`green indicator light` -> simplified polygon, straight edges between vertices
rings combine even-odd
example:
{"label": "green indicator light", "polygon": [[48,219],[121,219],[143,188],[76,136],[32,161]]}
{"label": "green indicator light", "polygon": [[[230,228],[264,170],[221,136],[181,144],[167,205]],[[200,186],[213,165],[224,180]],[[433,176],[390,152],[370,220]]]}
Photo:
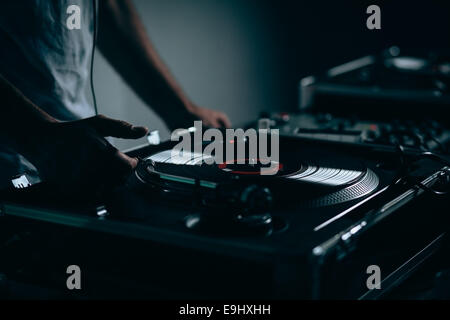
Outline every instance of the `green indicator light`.
{"label": "green indicator light", "polygon": [[200,181],[200,186],[210,188],[214,188],[212,189],[216,188],[217,184],[213,182],[204,181]]}
{"label": "green indicator light", "polygon": [[192,179],[175,176],[163,175],[161,173],[160,177],[163,179],[177,182],[190,184],[194,185],[195,184],[195,180]]}

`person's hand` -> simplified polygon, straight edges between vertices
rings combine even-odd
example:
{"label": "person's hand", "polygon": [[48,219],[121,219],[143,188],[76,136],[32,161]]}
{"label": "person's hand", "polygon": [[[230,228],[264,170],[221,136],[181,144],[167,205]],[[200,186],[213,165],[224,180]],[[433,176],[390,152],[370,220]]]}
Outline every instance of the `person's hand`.
{"label": "person's hand", "polygon": [[137,164],[138,160],[125,155],[112,146],[104,137],[113,137],[129,139],[136,139],[146,135],[149,129],[142,127],[135,127],[126,122],[112,119],[101,115],[79,121],[50,123],[32,137],[28,137],[24,149],[24,154],[37,168],[44,181],[58,188],[64,188],[71,192],[95,192],[105,188],[112,188],[125,180]]}
{"label": "person's hand", "polygon": [[231,128],[231,123],[229,119],[226,114],[222,112],[193,105],[189,108],[191,113],[196,117],[203,122],[203,125],[207,127],[220,128]]}

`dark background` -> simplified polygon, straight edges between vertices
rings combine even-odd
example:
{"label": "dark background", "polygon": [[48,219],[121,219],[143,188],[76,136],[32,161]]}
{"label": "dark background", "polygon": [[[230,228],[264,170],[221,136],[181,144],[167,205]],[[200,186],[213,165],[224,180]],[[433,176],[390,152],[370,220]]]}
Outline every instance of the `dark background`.
{"label": "dark background", "polygon": [[[256,117],[260,111],[273,110],[295,110],[298,104],[297,89],[299,80],[305,76],[318,73],[334,66],[368,54],[377,53],[390,46],[396,45],[402,48],[429,49],[450,49],[450,4],[446,1],[329,1],[241,0],[134,0],[148,31],[157,49],[187,93],[194,101],[201,105],[226,111],[235,125],[239,125]],[[161,121],[147,109],[100,57],[95,66],[95,79],[101,112],[119,118],[161,130],[163,137],[168,138],[168,132]],[[366,26],[366,9],[372,3],[381,7],[382,30],[368,30]],[[121,149],[133,146],[136,142],[115,141]]]}

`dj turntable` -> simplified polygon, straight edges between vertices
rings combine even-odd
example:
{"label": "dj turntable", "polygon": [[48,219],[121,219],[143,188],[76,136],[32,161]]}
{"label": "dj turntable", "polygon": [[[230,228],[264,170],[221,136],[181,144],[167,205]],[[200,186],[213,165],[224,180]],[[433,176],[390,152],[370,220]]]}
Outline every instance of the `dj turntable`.
{"label": "dj turntable", "polygon": [[[205,220],[213,220],[218,230],[205,230],[216,233],[221,232],[227,225],[227,219],[233,218],[236,226],[230,228],[229,232],[240,230],[246,232],[245,228],[241,230],[238,226],[247,223],[254,229],[260,227],[267,232],[273,231],[270,227],[273,219],[269,213],[275,205],[278,208],[288,208],[293,206],[297,208],[314,209],[347,204],[371,194],[377,190],[380,182],[378,175],[362,162],[335,152],[331,161],[326,151],[314,147],[302,148],[294,148],[282,140],[281,148],[286,150],[275,165],[276,173],[272,175],[261,175],[259,160],[245,161],[240,164],[231,161],[227,163],[209,165],[201,164],[203,155],[186,152],[181,156],[173,153],[171,149],[162,151],[148,157],[140,163],[135,174],[144,187],[160,193],[160,198],[164,199],[167,193],[177,196],[179,201],[186,199],[190,202],[194,199],[200,199],[201,205],[206,207],[215,208],[215,213],[203,215]],[[191,228],[201,226],[201,219],[198,215],[187,220],[187,225]],[[278,227],[288,227],[278,220]]]}
{"label": "dj turntable", "polygon": [[[448,159],[428,153],[412,156],[383,151],[368,153],[363,149],[324,142],[283,137],[280,141],[280,155],[275,175],[260,176],[261,159],[249,159],[239,164],[237,160],[210,166],[201,162],[202,154],[188,151],[180,157],[174,157],[172,142],[138,148],[129,152],[129,156],[140,157],[140,164],[125,186],[118,188],[93,204],[66,201],[55,206],[51,194],[46,196],[39,192],[39,199],[25,190],[17,191],[24,196],[5,199],[1,208],[3,234],[13,233],[23,235],[20,241],[11,241],[0,249],[2,270],[10,270],[8,276],[15,281],[49,286],[54,290],[64,290],[60,287],[65,274],[63,266],[75,264],[82,266],[86,273],[88,290],[80,294],[92,297],[222,298],[376,298],[386,293],[400,283],[436,250],[444,237],[446,216],[442,210],[448,206],[448,198],[436,195],[445,193],[449,176]],[[383,272],[381,290],[369,290],[366,285],[367,267],[378,265]],[[37,259],[30,261],[17,258],[31,255]],[[36,269],[41,272],[39,278],[35,278]]]}
{"label": "dj turntable", "polygon": [[303,78],[299,86],[299,109],[295,112],[262,112],[257,122],[248,126],[266,129],[278,129],[281,135],[303,139],[330,141],[341,144],[354,145],[366,149],[367,152],[380,151],[394,152],[400,146],[408,153],[429,151],[447,154],[450,143],[450,133],[448,119],[445,115],[450,104],[450,76],[449,69],[450,54],[443,52],[421,52],[417,50],[401,50],[397,47],[391,47],[380,54],[367,56],[354,60],[332,68],[323,73]]}

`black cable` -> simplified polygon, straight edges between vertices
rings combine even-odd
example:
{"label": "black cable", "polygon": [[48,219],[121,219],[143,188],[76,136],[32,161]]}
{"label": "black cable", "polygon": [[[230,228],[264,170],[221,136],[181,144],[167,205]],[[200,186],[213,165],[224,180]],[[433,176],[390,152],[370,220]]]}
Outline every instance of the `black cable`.
{"label": "black cable", "polygon": [[[442,191],[431,188],[425,185],[419,181],[413,181],[409,176],[409,170],[411,165],[415,162],[422,159],[428,159],[433,161],[438,162],[448,167],[450,167],[450,161],[438,155],[431,152],[424,152],[420,154],[416,155],[408,162],[402,145],[397,143],[396,148],[400,158],[400,164],[398,172],[390,187],[396,185],[402,181],[407,181],[413,183],[423,190],[439,196],[448,194],[450,191]],[[449,184],[450,178],[450,168],[447,168],[440,171],[439,179],[445,183],[442,184]]]}
{"label": "black cable", "polygon": [[[440,170],[438,178],[442,181],[442,184],[446,184],[446,185],[450,183],[450,161],[447,160],[440,156],[430,152],[425,152],[417,156],[412,160],[415,161],[422,159],[429,159],[433,161],[438,162],[446,166],[448,167],[444,170]],[[450,191],[440,191],[429,187],[420,182],[417,182],[417,185],[424,190],[432,193],[436,195],[445,195],[449,193]]]}
{"label": "black cable", "polygon": [[415,161],[426,158],[434,161],[439,162],[447,166],[450,166],[450,161],[434,153],[430,152],[425,152],[418,155],[414,156],[413,161]]}
{"label": "black cable", "polygon": [[399,165],[398,170],[390,186],[391,187],[398,184],[403,181],[404,177],[407,176],[409,167],[406,159],[404,147],[399,143],[396,143],[395,146],[396,152],[399,156],[399,160],[400,164]]}
{"label": "black cable", "polygon": [[96,116],[97,114],[98,116],[98,111],[96,95],[95,92],[93,75],[94,65],[95,53],[97,41],[98,26],[97,19],[97,0],[93,0],[93,42],[91,60],[90,81],[91,90],[93,101]]}

